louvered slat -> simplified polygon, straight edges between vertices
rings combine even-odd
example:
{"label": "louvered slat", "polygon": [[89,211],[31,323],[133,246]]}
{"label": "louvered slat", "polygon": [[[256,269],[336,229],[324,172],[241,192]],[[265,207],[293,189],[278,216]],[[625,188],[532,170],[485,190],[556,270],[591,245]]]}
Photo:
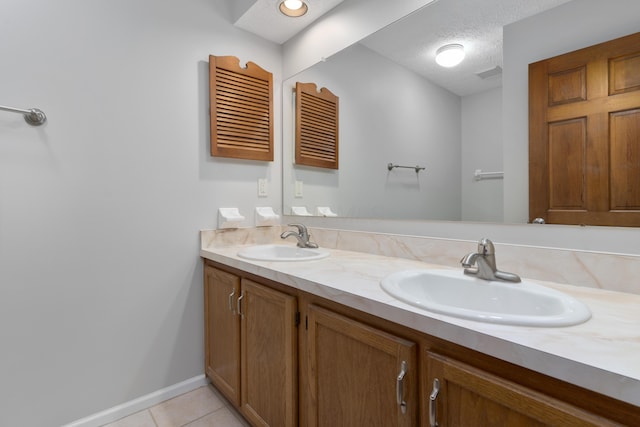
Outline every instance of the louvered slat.
{"label": "louvered slat", "polygon": [[339,98],[324,87],[319,91],[314,83],[297,83],[296,85],[296,141],[295,160],[296,164],[328,168],[338,169],[338,134]]}
{"label": "louvered slat", "polygon": [[273,161],[273,113],[272,74],[249,61],[245,69],[241,67],[239,59],[232,56],[218,57],[210,56],[211,156]]}

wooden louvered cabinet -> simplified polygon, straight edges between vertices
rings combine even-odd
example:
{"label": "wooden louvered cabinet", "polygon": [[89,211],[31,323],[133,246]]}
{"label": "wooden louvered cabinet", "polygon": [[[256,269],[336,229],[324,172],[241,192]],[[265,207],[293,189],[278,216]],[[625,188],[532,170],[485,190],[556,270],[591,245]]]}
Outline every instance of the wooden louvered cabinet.
{"label": "wooden louvered cabinet", "polygon": [[239,58],[232,56],[213,56],[209,57],[210,93],[211,155],[214,156],[269,161],[273,161],[274,153],[273,137],[274,133],[273,92],[273,75],[252,62],[248,62],[244,68],[240,66]]}
{"label": "wooden louvered cabinet", "polygon": [[293,427],[297,425],[297,305],[295,297],[206,264],[204,269],[205,311],[205,364],[206,374],[211,381],[254,426]]}
{"label": "wooden louvered cabinet", "polygon": [[332,169],[338,169],[339,165],[339,98],[326,88],[318,90],[315,83],[304,83],[296,82],[295,150],[295,164],[302,165],[320,167]]}

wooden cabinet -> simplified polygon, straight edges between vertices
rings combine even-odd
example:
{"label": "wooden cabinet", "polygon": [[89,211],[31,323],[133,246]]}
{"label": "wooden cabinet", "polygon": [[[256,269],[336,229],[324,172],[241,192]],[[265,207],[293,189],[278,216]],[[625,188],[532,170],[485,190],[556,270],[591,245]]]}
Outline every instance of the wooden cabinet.
{"label": "wooden cabinet", "polygon": [[620,425],[553,398],[447,357],[432,353],[427,353],[427,375],[423,378],[427,381],[423,386],[425,390],[429,390],[428,403],[427,425],[443,427],[538,427],[547,426],[562,427],[600,427]]}
{"label": "wooden cabinet", "polygon": [[309,305],[307,313],[308,382],[310,394],[307,425],[311,427],[356,426],[416,426],[418,418],[416,344],[315,305]]}
{"label": "wooden cabinet", "polygon": [[[640,408],[529,370],[316,296],[237,270],[207,261],[205,265],[205,325],[206,373],[210,380],[238,409],[253,426],[303,427],[408,426],[477,427],[599,426],[640,425]],[[433,391],[435,379],[438,383],[437,397]]]}
{"label": "wooden cabinet", "polygon": [[297,305],[295,297],[213,267],[205,265],[205,323],[206,373],[212,382],[239,410],[254,426],[292,427],[297,425],[297,334],[296,321]]}
{"label": "wooden cabinet", "polygon": [[241,412],[256,426],[284,427],[297,425],[297,358],[296,301],[295,297],[282,293],[246,279],[242,279],[242,289],[239,303],[241,322]]}
{"label": "wooden cabinet", "polygon": [[236,299],[240,294],[240,278],[236,276],[209,266],[205,266],[204,274],[205,328],[205,372],[213,384],[236,406],[240,406],[240,318],[235,311]]}

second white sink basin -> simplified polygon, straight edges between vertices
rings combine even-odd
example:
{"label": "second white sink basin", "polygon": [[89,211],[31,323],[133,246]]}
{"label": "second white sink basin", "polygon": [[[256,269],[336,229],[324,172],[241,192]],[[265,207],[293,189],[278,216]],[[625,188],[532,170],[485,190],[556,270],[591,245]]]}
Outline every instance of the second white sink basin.
{"label": "second white sink basin", "polygon": [[329,256],[329,252],[320,249],[306,248],[300,248],[296,246],[278,245],[272,243],[267,245],[260,245],[248,247],[243,249],[238,252],[239,257],[252,260],[263,261],[307,261],[325,258]]}
{"label": "second white sink basin", "polygon": [[517,283],[483,280],[466,275],[460,270],[450,270],[424,269],[403,271],[389,275],[381,281],[381,287],[392,296],[404,302],[429,311],[478,321],[510,325],[551,327],[568,326],[583,323],[591,317],[591,312],[587,306],[569,295],[531,282],[524,281]]}

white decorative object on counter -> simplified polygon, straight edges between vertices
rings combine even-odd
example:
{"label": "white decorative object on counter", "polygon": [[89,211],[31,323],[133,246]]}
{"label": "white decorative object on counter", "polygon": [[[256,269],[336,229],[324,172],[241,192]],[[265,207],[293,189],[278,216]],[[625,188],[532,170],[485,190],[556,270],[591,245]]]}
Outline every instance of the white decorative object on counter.
{"label": "white decorative object on counter", "polygon": [[317,207],[317,214],[318,216],[331,217],[335,217],[338,215],[332,211],[330,207]]}
{"label": "white decorative object on counter", "polygon": [[246,218],[240,214],[238,208],[219,208],[218,215],[218,229],[227,229],[238,228]]}
{"label": "white decorative object on counter", "polygon": [[280,220],[280,216],[274,212],[273,207],[256,207],[255,226],[271,226],[278,225]]}
{"label": "white decorative object on counter", "polygon": [[293,206],[291,207],[292,215],[301,216],[313,216],[307,209],[306,207],[302,206]]}

